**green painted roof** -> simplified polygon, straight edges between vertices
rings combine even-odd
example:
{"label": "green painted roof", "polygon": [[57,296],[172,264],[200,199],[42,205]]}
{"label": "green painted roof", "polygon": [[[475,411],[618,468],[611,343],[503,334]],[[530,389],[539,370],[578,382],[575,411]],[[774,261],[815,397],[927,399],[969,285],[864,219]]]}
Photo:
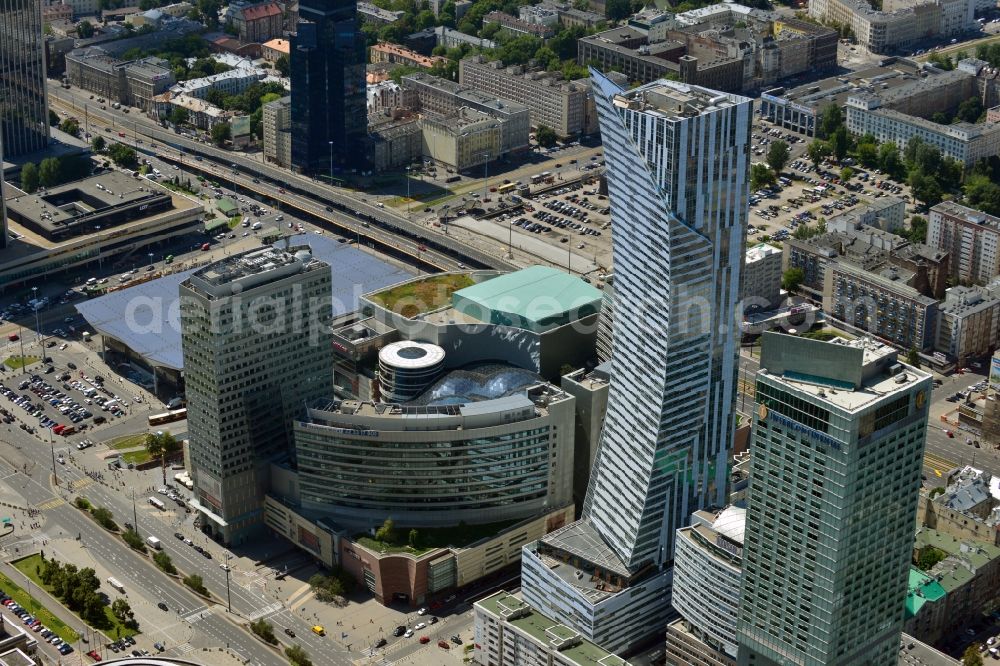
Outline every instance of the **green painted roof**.
{"label": "green painted roof", "polygon": [[946,553],[950,556],[936,565],[932,571],[943,589],[947,592],[951,592],[969,583],[975,576],[974,572],[983,568],[991,561],[1000,556],[1000,548],[988,543],[969,540],[961,540],[953,536],[930,528],[922,527],[917,531],[915,539],[915,549],[931,546]]}
{"label": "green painted roof", "polygon": [[561,655],[577,666],[630,666],[629,662],[604,650],[595,644],[584,639],[574,645],[560,650],[554,647],[554,643],[568,640],[572,641],[578,635],[576,631],[557,622],[528,607],[523,601],[508,593],[502,591],[475,603],[493,615],[503,618],[505,610],[514,608],[527,610],[526,613],[515,613],[516,619],[508,620],[509,624],[532,638],[540,644],[552,647]]}
{"label": "green painted roof", "polygon": [[499,276],[460,290],[453,294],[453,305],[457,310],[492,323],[511,325],[538,331],[568,323],[598,312],[600,308],[601,292],[577,277],[553,268],[541,266],[535,266]]}
{"label": "green painted roof", "polygon": [[239,211],[238,205],[234,202],[226,198],[218,200],[216,206],[224,215],[230,216],[234,213]]}
{"label": "green painted roof", "polygon": [[925,603],[938,601],[946,597],[946,591],[935,579],[927,575],[918,569],[911,567],[909,573],[908,593],[905,606],[907,619],[918,614]]}

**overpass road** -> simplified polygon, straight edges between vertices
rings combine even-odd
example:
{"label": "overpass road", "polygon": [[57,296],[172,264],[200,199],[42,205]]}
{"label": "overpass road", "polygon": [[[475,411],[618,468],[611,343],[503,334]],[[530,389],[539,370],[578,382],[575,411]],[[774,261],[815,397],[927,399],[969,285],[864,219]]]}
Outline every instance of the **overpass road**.
{"label": "overpass road", "polygon": [[[244,188],[273,198],[273,188],[253,183],[252,178],[264,180],[321,205],[322,211],[328,206],[344,215],[391,233],[415,241],[472,266],[510,270],[518,267],[501,258],[494,256],[459,241],[455,238],[409,221],[405,216],[371,202],[363,195],[346,189],[332,187],[289,170],[270,165],[241,153],[224,150],[166,130],[153,120],[139,114],[125,115],[110,109],[104,110],[83,98],[85,92],[76,88],[66,89],[50,84],[49,89],[50,103],[82,120],[93,134],[107,134],[102,129],[108,126],[125,137],[111,137],[117,140],[132,138],[134,145],[149,147],[149,143],[138,144],[139,139],[182,151],[185,155],[196,156],[222,166],[211,173],[224,179],[234,164],[240,173],[252,179]],[[191,166],[193,160],[187,158],[184,165]],[[318,215],[315,207],[308,212]],[[367,228],[364,235],[372,236]]]}

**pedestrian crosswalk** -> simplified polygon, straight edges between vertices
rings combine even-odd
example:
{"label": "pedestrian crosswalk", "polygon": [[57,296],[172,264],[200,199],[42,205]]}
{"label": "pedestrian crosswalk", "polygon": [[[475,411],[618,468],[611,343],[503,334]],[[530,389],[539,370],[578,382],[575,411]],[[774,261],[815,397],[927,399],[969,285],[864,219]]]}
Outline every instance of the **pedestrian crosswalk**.
{"label": "pedestrian crosswalk", "polygon": [[53,498],[36,506],[37,509],[43,511],[53,509],[63,505],[66,502],[61,498]]}
{"label": "pedestrian crosswalk", "polygon": [[93,479],[87,478],[83,478],[72,481],[69,485],[71,490],[76,491],[86,487],[94,483]]}
{"label": "pedestrian crosswalk", "polygon": [[173,648],[174,653],[179,656],[187,654],[191,652],[195,651],[196,648],[188,642],[187,642]]}
{"label": "pedestrian crosswalk", "polygon": [[203,619],[212,612],[207,607],[203,606],[191,612],[184,616],[183,619],[190,624],[193,624]]}
{"label": "pedestrian crosswalk", "polygon": [[255,621],[270,614],[281,610],[282,606],[281,602],[276,602],[267,606],[266,606],[247,616],[247,619],[251,621]]}

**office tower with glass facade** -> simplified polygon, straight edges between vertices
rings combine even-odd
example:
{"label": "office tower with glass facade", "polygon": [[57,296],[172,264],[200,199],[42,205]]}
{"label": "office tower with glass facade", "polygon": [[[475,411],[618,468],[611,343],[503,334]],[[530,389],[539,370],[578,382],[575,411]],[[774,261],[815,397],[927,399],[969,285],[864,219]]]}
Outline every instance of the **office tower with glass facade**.
{"label": "office tower with glass facade", "polygon": [[670,612],[670,583],[674,535],[696,509],[726,505],[727,459],[732,436],[737,357],[740,274],[745,246],[752,102],[748,98],[670,81],[658,81],[625,92],[595,71],[594,88],[606,158],[614,229],[614,320],[608,409],[581,519],[525,547],[522,565],[524,600],[545,614],[575,628],[606,649],[620,652],[665,629]]}
{"label": "office tower with glass facade", "polygon": [[299,5],[299,20],[290,53],[291,83],[292,165],[296,170],[326,175],[336,168],[362,168],[367,162],[366,41],[357,20],[357,0],[303,0]]}
{"label": "office tower with glass facade", "polygon": [[765,332],[756,389],[758,409],[754,417],[740,612],[737,627],[740,665],[765,666],[784,664],[888,666],[897,662],[907,592],[932,380],[929,374],[899,362],[895,349],[869,340],[823,342]]}
{"label": "office tower with glass facade", "polygon": [[41,150],[49,143],[49,133],[43,31],[40,2],[36,0],[0,0],[0,125],[2,132],[3,154],[8,159]]}
{"label": "office tower with glass facade", "polygon": [[182,345],[185,373],[189,443],[195,490],[191,505],[200,512],[204,529],[225,544],[238,544],[259,533],[263,526],[263,500],[268,487],[269,462],[291,455],[293,420],[303,412],[308,401],[332,394],[332,354],[329,330],[331,287],[330,265],[314,258],[306,245],[287,249],[267,247],[234,255],[196,271],[180,285]]}

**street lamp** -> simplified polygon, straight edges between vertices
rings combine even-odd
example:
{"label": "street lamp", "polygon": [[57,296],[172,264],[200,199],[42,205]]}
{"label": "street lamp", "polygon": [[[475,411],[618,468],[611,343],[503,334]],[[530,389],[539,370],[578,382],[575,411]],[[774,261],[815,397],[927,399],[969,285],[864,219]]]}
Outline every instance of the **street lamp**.
{"label": "street lamp", "polygon": [[57,473],[55,453],[54,452],[54,442],[52,439],[52,428],[48,428],[49,432],[49,438],[52,461],[53,475],[54,481],[54,485],[58,486],[59,485]]}
{"label": "street lamp", "polygon": [[231,601],[230,586],[230,567],[229,563],[231,556],[229,552],[226,552],[225,555],[226,561],[225,572],[226,576],[227,596],[227,600],[228,612],[232,613]]}
{"label": "street lamp", "polygon": [[410,168],[408,165],[405,170],[405,177],[407,189],[407,217],[409,221],[411,217],[412,201],[410,197]]}
{"label": "street lamp", "polygon": [[[33,307],[35,313],[36,325],[36,341],[40,338],[41,334],[41,330],[39,316],[39,309],[36,302],[32,307]],[[33,296],[33,300],[37,301],[37,287],[32,287]]]}
{"label": "street lamp", "polygon": [[329,171],[330,185],[333,186],[333,148],[334,142],[329,140]]}

